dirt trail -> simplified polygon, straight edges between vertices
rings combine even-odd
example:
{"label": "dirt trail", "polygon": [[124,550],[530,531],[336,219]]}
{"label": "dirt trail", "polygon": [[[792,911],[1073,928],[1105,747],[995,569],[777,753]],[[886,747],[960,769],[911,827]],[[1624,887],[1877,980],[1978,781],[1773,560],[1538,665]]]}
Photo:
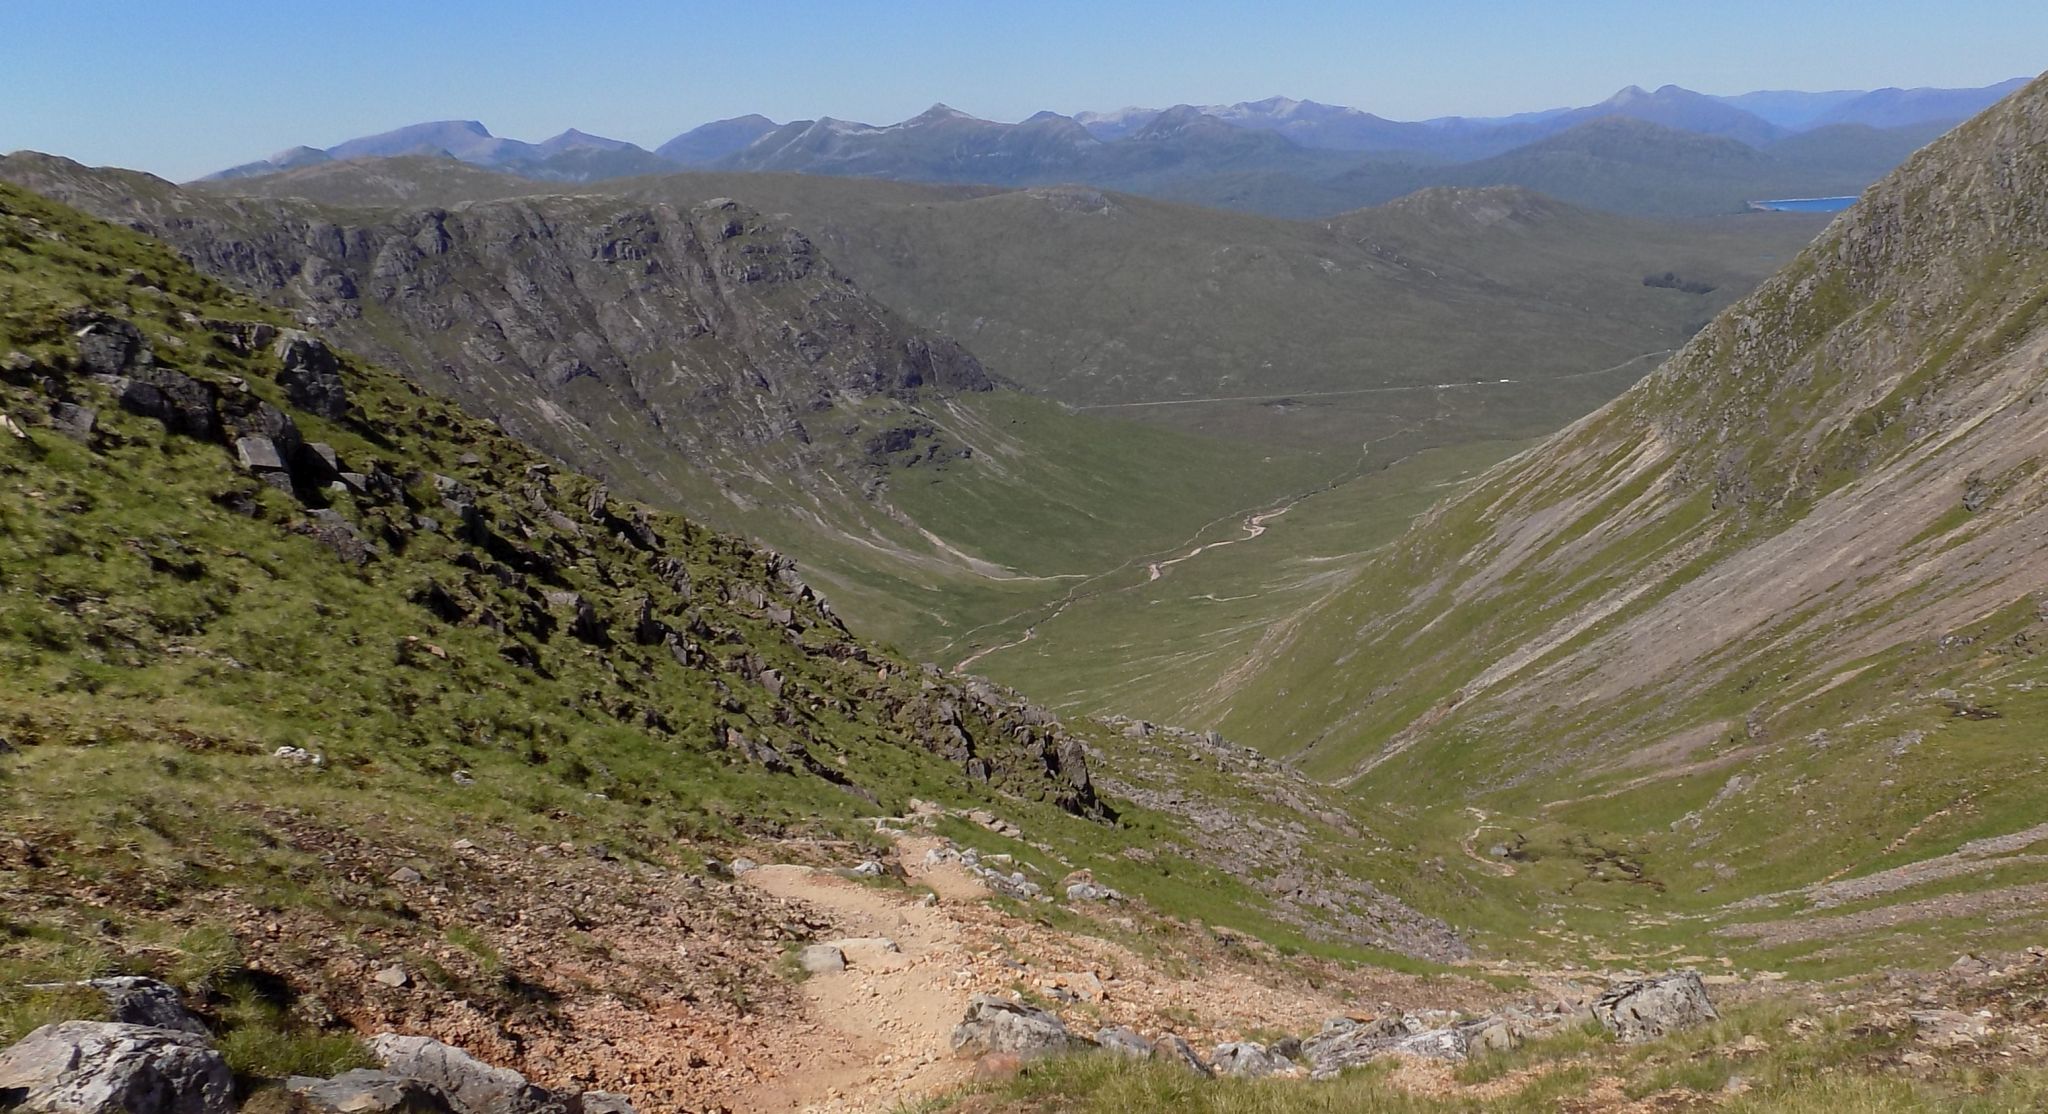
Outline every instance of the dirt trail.
{"label": "dirt trail", "polygon": [[[745,1097],[742,1111],[863,1111],[884,1109],[964,1080],[971,1067],[951,1056],[950,1031],[963,1013],[973,986],[973,960],[961,925],[943,905],[921,905],[899,892],[871,887],[823,869],[778,864],[756,868],[743,880],[778,898],[800,900],[826,914],[845,939],[846,971],[812,976],[801,985],[811,1019],[812,1069]],[[944,865],[928,871],[914,866],[913,880],[930,887],[945,900],[971,900],[985,894],[979,882],[956,866]],[[907,841],[901,846],[909,863],[922,863],[922,841]],[[893,941],[898,950],[891,952],[877,938]]]}
{"label": "dirt trail", "polygon": [[1460,841],[1463,854],[1489,872],[1498,876],[1511,877],[1518,872],[1512,864],[1480,854],[1476,848],[1482,832],[1493,830],[1513,833],[1514,829],[1507,826],[1489,823],[1491,815],[1480,809],[1469,806],[1465,811],[1475,819],[1476,827]]}
{"label": "dirt trail", "polygon": [[1267,522],[1287,513],[1295,504],[1297,500],[1274,509],[1250,515],[1243,522],[1244,536],[1201,545],[1179,557],[1148,564],[1148,581],[1156,581],[1164,575],[1166,569],[1199,556],[1204,552],[1225,546],[1251,541],[1261,537],[1267,530]]}
{"label": "dirt trail", "polygon": [[[847,970],[811,976],[801,984],[802,1015],[774,1019],[773,1038],[806,1067],[764,1081],[728,1100],[739,1114],[796,1111],[837,1114],[886,1110],[948,1089],[970,1078],[974,1065],[953,1056],[950,1035],[974,992],[1009,996],[1019,988],[1052,997],[1056,987],[1075,991],[1069,1022],[1091,1036],[1096,1025],[1126,1024],[1145,1034],[1176,1031],[1202,1049],[1257,1032],[1313,1032],[1323,1018],[1368,1004],[1397,1001],[1421,1008],[1464,1006],[1496,998],[1499,992],[1473,981],[1313,963],[1301,974],[1275,954],[1243,942],[1206,944],[1201,959],[1164,962],[1099,937],[1052,931],[989,906],[981,880],[952,862],[924,867],[925,851],[944,842],[933,836],[898,837],[895,854],[911,883],[939,895],[930,905],[914,890],[868,885],[827,869],[792,865],[763,866],[744,873],[741,882],[776,898],[802,903],[832,925],[818,940],[843,946]],[[897,946],[893,953],[873,937],[886,937]]]}

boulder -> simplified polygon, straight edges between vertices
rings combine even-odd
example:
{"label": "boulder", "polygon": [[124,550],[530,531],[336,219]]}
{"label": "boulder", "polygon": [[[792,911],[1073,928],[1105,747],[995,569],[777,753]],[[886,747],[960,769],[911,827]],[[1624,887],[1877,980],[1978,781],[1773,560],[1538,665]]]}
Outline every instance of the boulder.
{"label": "boulder", "polygon": [[275,449],[282,469],[289,470],[304,451],[304,436],[291,414],[258,398],[245,393],[231,395],[221,400],[218,409],[219,420],[231,443],[247,438],[269,439]]}
{"label": "boulder", "polygon": [[572,1114],[569,1102],[532,1083],[516,1071],[482,1063],[461,1050],[428,1038],[385,1033],[373,1037],[368,1045],[388,1074],[433,1085],[446,1096],[454,1114]]}
{"label": "boulder", "polygon": [[1199,1055],[1188,1041],[1175,1033],[1162,1033],[1152,1042],[1151,1058],[1184,1067],[1205,1076],[1211,1075],[1211,1068]]}
{"label": "boulder", "polygon": [[1011,1053],[1026,1058],[1069,1050],[1082,1043],[1070,1033],[1056,1015],[1044,1010],[984,994],[976,994],[971,999],[964,1017],[952,1034],[951,1045],[957,1056],[975,1058],[992,1053]]}
{"label": "boulder", "polygon": [[1715,1020],[1717,1016],[1698,973],[1687,971],[1631,982],[1612,988],[1593,1003],[1594,1016],[1623,1043],[1638,1043]]}
{"label": "boulder", "polygon": [[1975,1045],[1992,1035],[1991,1020],[1988,1013],[1972,1014],[1950,1009],[1924,1009],[1911,1011],[1909,1015],[1914,1031],[1915,1040],[1939,1048],[1961,1048]]}
{"label": "boulder", "polygon": [[96,380],[113,391],[122,409],[158,421],[171,431],[207,440],[219,437],[220,419],[212,392],[202,383],[176,371],[158,368],[144,368],[133,378],[121,376],[97,376]]}
{"label": "boulder", "polygon": [[105,995],[110,1010],[109,1019],[117,1023],[182,1031],[210,1039],[211,1033],[200,1020],[188,1011],[179,992],[169,985],[152,978],[126,976],[97,979],[84,983]]}
{"label": "boulder", "polygon": [[309,511],[309,523],[305,530],[313,539],[331,551],[344,563],[359,567],[369,562],[375,554],[374,550],[350,521],[336,510],[322,508]]}
{"label": "boulder", "polygon": [[1462,1061],[1470,1057],[1472,1029],[1464,1025],[1445,1028],[1429,1029],[1396,1037],[1386,1051],[1394,1054],[1452,1061]]}
{"label": "boulder", "polygon": [[281,471],[285,469],[285,463],[277,445],[268,437],[250,436],[237,439],[235,449],[239,463],[244,467],[256,472]]}
{"label": "boulder", "polygon": [[333,446],[320,442],[308,442],[303,445],[296,462],[314,482],[323,484],[336,481],[348,471]]}
{"label": "boulder", "polygon": [[1134,1059],[1146,1059],[1152,1054],[1152,1044],[1135,1031],[1127,1027],[1118,1026],[1100,1028],[1095,1037],[1096,1045],[1104,1051]]}
{"label": "boulder", "polygon": [[599,1091],[586,1091],[575,1097],[571,1103],[575,1114],[638,1114],[630,1098],[621,1094]]}
{"label": "boulder", "polygon": [[78,367],[88,375],[124,375],[138,369],[150,367],[154,362],[153,354],[143,334],[129,322],[109,317],[97,317],[86,322],[75,334]]}
{"label": "boulder", "polygon": [[58,402],[51,407],[50,416],[51,426],[64,435],[80,441],[90,441],[97,426],[98,414],[94,409],[67,402]]}
{"label": "boulder", "polygon": [[353,1069],[331,1079],[296,1076],[286,1079],[285,1090],[303,1099],[305,1104],[318,1114],[455,1114],[444,1092],[431,1083],[371,1069]]}
{"label": "boulder", "polygon": [[1219,1045],[1213,1050],[1210,1061],[1216,1073],[1228,1076],[1259,1077],[1290,1071],[1293,1066],[1285,1057],[1277,1055],[1258,1044],[1246,1042],[1232,1042]]}
{"label": "boulder", "polygon": [[272,350],[282,365],[277,378],[293,405],[331,420],[346,417],[349,400],[341,378],[339,361],[323,341],[299,330],[285,330],[277,340]]}
{"label": "boulder", "polygon": [[181,1030],[108,1022],[69,1021],[40,1027],[0,1054],[0,1101],[19,1111],[72,1114],[231,1114],[234,1081],[227,1064],[206,1038]]}

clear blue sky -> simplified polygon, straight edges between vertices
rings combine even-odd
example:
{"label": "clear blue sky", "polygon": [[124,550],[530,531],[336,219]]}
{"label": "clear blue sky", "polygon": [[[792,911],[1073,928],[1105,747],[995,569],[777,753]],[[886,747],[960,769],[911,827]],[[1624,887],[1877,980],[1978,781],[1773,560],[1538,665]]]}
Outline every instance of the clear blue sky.
{"label": "clear blue sky", "polygon": [[1277,93],[1357,106],[1394,118],[1493,114],[1597,101],[1623,85],[1675,83],[1706,92],[1984,84],[2048,68],[2048,3],[2043,0],[1855,1],[1440,0],[1426,3],[1007,0],[740,0],[726,4],[544,0],[352,0],[318,5],[282,0],[0,0],[0,151],[28,148],[185,179],[300,143],[320,146],[426,119],[479,118],[497,134],[536,140],[572,126],[653,146],[702,121],[755,111],[783,120],[824,115],[891,123],[939,101],[990,119],[1017,119],[1034,112],[1249,100]]}

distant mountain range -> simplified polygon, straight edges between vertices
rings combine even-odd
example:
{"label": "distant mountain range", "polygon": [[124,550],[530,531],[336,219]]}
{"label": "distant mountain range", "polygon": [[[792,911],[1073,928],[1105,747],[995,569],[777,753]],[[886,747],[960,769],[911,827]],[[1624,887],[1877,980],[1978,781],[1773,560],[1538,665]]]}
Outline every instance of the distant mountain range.
{"label": "distant mountain range", "polygon": [[322,162],[360,158],[434,155],[543,180],[584,181],[674,170],[675,162],[628,142],[596,136],[572,129],[536,144],[492,135],[482,123],[473,120],[420,123],[372,136],[353,139],[325,149],[301,146],[211,175],[212,179],[246,178]]}
{"label": "distant mountain range", "polygon": [[[763,171],[1013,186],[1076,182],[1286,216],[1323,216],[1440,184],[1512,184],[1550,190],[1562,175],[1567,199],[1630,211],[1662,213],[1729,209],[1769,192],[1857,191],[1932,136],[2003,98],[2023,82],[2019,79],[1981,88],[1811,92],[1762,91],[1721,98],[1669,85],[1650,91],[1633,85],[1596,104],[1491,118],[1455,117],[1399,122],[1351,107],[1278,97],[1235,104],[1034,115],[1016,124],[984,120],[941,104],[902,122],[883,126],[826,117],[781,123],[756,114],[701,125],[651,150],[572,129],[536,144],[497,136],[474,120],[418,124],[320,149],[302,146],[210,176],[213,180],[254,177],[333,160],[431,155],[543,181],[583,182],[692,169]],[[1703,138],[1737,145],[1719,149],[1704,177],[1690,164],[1660,162],[1663,152],[1707,150],[1688,141]],[[1619,166],[1636,166],[1575,195],[1570,180]],[[1596,168],[1582,149],[1609,148]],[[1613,150],[1617,142],[1641,144],[1641,151]],[[1562,138],[1562,158],[1544,145]],[[1648,127],[1615,128],[1615,120]]]}

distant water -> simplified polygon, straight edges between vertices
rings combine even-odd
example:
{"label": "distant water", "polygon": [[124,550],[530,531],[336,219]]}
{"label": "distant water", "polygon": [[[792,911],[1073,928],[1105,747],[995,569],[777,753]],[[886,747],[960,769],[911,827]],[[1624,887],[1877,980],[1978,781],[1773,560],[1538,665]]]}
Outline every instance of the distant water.
{"label": "distant water", "polygon": [[1752,210],[1791,212],[1837,212],[1849,207],[1859,198],[1853,196],[1803,198],[1752,201],[1748,203]]}

